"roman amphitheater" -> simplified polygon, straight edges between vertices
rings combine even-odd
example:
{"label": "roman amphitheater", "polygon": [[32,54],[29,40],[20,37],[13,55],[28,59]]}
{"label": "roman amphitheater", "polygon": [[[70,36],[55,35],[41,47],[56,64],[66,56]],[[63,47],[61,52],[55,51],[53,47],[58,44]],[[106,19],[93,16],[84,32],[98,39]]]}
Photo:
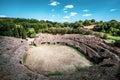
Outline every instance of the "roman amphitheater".
{"label": "roman amphitheater", "polygon": [[[17,38],[0,36],[0,80],[119,80],[120,78],[120,48],[115,47],[105,40],[94,36],[89,35],[73,34],[69,34],[61,35],[57,34],[57,35],[48,34],[44,34],[40,33],[34,39],[30,40],[25,40]],[[63,75],[57,76],[52,76],[48,74],[51,73],[56,73],[54,72],[58,72],[62,74]],[[25,61],[24,59],[27,54],[27,58]],[[81,68],[80,69],[80,70],[77,69]]]}

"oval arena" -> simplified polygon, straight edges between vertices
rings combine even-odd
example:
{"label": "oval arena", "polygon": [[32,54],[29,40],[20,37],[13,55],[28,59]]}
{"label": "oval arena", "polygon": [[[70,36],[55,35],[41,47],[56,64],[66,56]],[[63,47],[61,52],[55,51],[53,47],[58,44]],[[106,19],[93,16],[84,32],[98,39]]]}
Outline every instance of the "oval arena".
{"label": "oval arena", "polygon": [[[0,76],[3,80],[9,80],[7,79],[18,80],[77,80],[77,79],[81,80],[86,79],[84,80],[96,79],[96,80],[101,78],[103,80],[107,80],[111,79],[115,80],[119,80],[119,75],[120,67],[119,69],[120,53],[120,49],[111,45],[106,41],[102,39],[98,38],[94,36],[77,34],[69,34],[61,35],[43,34],[38,34],[36,38],[31,41],[28,40],[28,41],[16,38],[10,37],[6,37],[0,36]],[[80,51],[86,56],[88,60],[92,62],[94,65],[75,72],[70,74],[59,76],[50,76],[45,74],[37,73],[36,71],[32,70],[24,64],[23,60],[23,56],[26,54],[28,54],[28,52],[30,49],[29,45],[33,45],[37,47],[43,45],[43,44],[56,45],[65,45],[73,47],[79,51]]]}

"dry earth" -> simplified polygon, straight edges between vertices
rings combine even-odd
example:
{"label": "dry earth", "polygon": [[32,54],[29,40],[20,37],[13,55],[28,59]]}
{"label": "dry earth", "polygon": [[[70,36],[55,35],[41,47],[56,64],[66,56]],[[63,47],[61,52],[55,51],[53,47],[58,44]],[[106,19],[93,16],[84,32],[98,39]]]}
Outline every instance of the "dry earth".
{"label": "dry earth", "polygon": [[95,25],[92,25],[88,26],[84,26],[85,29],[92,29],[96,26]]}
{"label": "dry earth", "polygon": [[42,46],[34,47],[29,49],[28,57],[26,61],[25,65],[32,70],[37,72],[40,73],[44,74],[51,73],[60,72],[64,74],[69,74],[76,71],[76,67],[86,67],[91,66],[90,62],[84,57],[79,55],[79,52],[78,52],[74,49],[70,47],[63,45],[40,45]]}

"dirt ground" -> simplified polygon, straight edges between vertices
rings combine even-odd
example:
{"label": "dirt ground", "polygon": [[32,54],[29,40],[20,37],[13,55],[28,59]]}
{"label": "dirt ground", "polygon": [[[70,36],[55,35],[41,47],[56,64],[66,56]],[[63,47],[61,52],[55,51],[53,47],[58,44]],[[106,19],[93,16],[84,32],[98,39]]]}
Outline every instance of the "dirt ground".
{"label": "dirt ground", "polygon": [[57,72],[61,72],[65,74],[67,73],[71,73],[75,71],[76,69],[76,67],[86,67],[91,66],[90,62],[85,58],[79,55],[79,53],[74,49],[70,47],[62,45],[42,45],[42,46],[30,48],[29,53],[28,51],[28,56],[25,64],[28,68],[39,73],[47,74],[48,73],[53,73],[59,71]]}
{"label": "dirt ground", "polygon": [[92,25],[88,26],[84,26],[84,28],[90,30],[88,29],[93,29],[95,26],[96,25]]}

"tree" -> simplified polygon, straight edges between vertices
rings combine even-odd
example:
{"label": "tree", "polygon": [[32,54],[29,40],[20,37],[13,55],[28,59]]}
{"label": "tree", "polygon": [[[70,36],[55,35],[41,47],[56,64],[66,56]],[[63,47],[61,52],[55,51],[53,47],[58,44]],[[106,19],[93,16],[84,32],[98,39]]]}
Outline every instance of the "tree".
{"label": "tree", "polygon": [[23,27],[22,29],[22,38],[25,39],[26,39],[27,34],[26,33],[25,29]]}
{"label": "tree", "polygon": [[63,25],[64,23],[64,27],[70,27],[70,23],[68,22],[64,22]]}
{"label": "tree", "polygon": [[76,21],[74,24],[74,28],[83,27],[83,23],[81,22]]}
{"label": "tree", "polygon": [[18,30],[16,26],[14,26],[14,37],[20,38],[19,37],[19,35]]}
{"label": "tree", "polygon": [[95,19],[91,19],[91,23],[94,24],[96,22]]}
{"label": "tree", "polygon": [[36,35],[34,28],[29,28],[28,31],[28,35],[30,38],[34,38]]}
{"label": "tree", "polygon": [[55,27],[63,27],[62,23],[60,23],[56,22],[55,25]]}
{"label": "tree", "polygon": [[86,20],[82,23],[86,26],[91,25],[91,23],[92,25],[91,20]]}

